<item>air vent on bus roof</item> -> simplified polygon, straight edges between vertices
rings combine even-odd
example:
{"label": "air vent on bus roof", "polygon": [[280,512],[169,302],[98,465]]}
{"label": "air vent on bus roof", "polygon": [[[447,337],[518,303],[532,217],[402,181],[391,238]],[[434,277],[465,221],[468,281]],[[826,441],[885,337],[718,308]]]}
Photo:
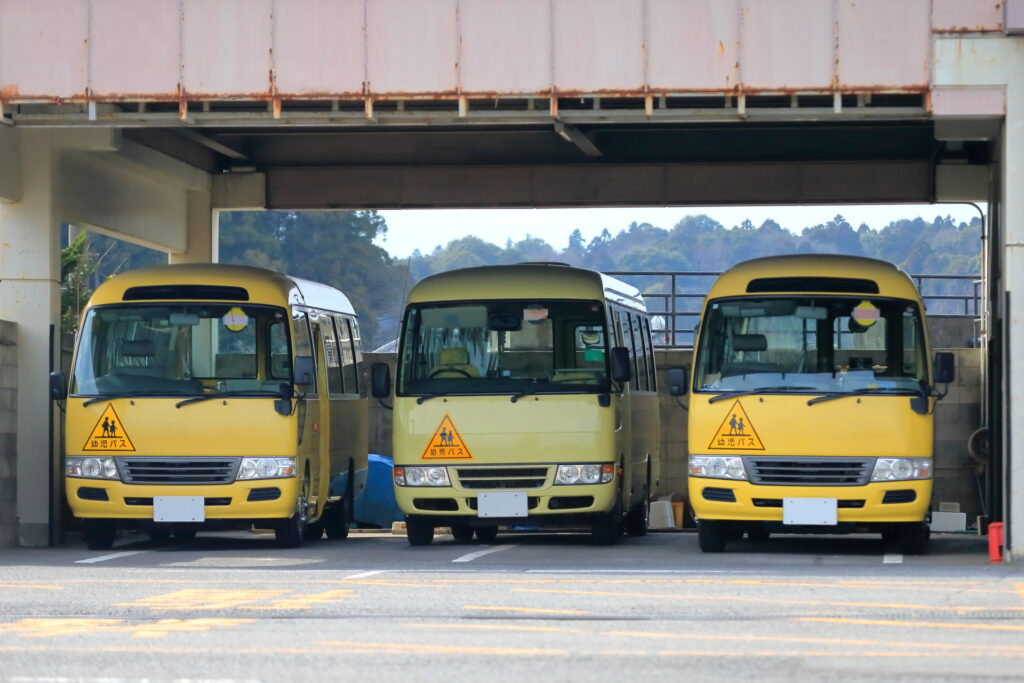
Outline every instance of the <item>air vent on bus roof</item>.
{"label": "air vent on bus roof", "polygon": [[209,285],[154,285],[132,287],[126,290],[123,297],[124,301],[141,300],[215,300],[248,301],[249,297],[247,290],[241,287]]}
{"label": "air vent on bus roof", "polygon": [[760,278],[749,281],[746,292],[751,293],[788,292],[818,292],[872,294],[879,294],[879,289],[877,283],[871,280],[858,278],[822,277],[805,277],[793,276],[789,277]]}

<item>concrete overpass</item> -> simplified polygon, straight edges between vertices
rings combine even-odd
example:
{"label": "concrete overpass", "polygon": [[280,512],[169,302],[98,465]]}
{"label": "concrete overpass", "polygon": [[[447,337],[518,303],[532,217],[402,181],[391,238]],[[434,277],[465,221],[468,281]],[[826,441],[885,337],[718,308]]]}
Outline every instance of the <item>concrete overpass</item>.
{"label": "concrete overpass", "polygon": [[1024,548],[1024,495],[1024,401],[1011,399],[1024,385],[1022,332],[1024,268],[1024,38],[1024,0],[400,0],[0,0],[0,318],[16,323],[16,368],[0,373],[6,387],[17,386],[17,411],[0,406],[0,428],[14,452],[0,452],[0,517],[17,516],[17,543],[43,545],[55,538],[56,516],[51,484],[59,476],[44,376],[56,362],[55,326],[59,321],[59,227],[68,222],[167,252],[174,262],[216,260],[216,211],[240,208],[371,208],[441,206],[559,206],[988,201],[986,342],[994,440],[1006,463],[1004,508],[1012,547]]}

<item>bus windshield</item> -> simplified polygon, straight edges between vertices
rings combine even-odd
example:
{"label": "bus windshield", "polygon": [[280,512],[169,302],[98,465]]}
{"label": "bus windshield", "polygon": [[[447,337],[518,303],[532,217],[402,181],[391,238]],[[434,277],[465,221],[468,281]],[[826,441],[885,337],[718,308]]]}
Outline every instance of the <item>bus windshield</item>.
{"label": "bus windshield", "polygon": [[694,374],[696,392],[845,393],[919,393],[927,384],[927,363],[920,311],[916,302],[886,298],[781,296],[777,297],[719,299],[710,302],[701,325],[699,349]]}
{"label": "bus windshield", "polygon": [[204,390],[224,392],[279,393],[281,383],[291,382],[288,318],[284,309],[266,306],[211,303],[162,303],[158,305],[108,305],[90,309],[83,323],[73,372],[71,394],[80,396],[113,395],[194,396],[204,394]]}
{"label": "bus windshield", "polygon": [[401,395],[535,393],[583,393],[608,391],[604,306],[596,301],[499,300],[495,301],[413,305],[408,309],[402,348],[398,387]]}

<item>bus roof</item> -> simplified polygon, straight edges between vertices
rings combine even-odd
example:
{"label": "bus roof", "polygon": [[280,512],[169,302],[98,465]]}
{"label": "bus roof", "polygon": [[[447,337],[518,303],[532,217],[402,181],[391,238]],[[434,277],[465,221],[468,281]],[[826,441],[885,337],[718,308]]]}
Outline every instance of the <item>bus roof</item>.
{"label": "bus roof", "polygon": [[843,293],[855,295],[860,292],[848,292],[830,291],[827,286],[812,291],[806,287],[785,289],[787,281],[792,284],[792,278],[839,278],[871,281],[877,284],[879,296],[908,299],[920,302],[919,292],[910,277],[897,266],[887,261],[864,257],[827,254],[799,254],[758,258],[737,264],[720,275],[708,293],[708,299],[749,294],[748,287],[753,280],[768,279],[777,280],[778,289],[758,288],[757,294],[778,293],[814,293],[818,294]]}
{"label": "bus roof", "polygon": [[639,290],[628,283],[595,271],[550,263],[523,263],[525,264],[486,266],[455,270],[430,276],[413,287],[408,296],[408,303],[449,301],[512,299],[546,299],[607,300],[638,310],[647,310]]}
{"label": "bus roof", "polygon": [[90,306],[125,302],[125,293],[134,288],[162,287],[170,289],[150,297],[145,289],[137,290],[128,301],[160,301],[183,300],[241,301],[235,298],[216,296],[216,292],[197,298],[197,294],[182,292],[182,296],[175,296],[174,286],[203,286],[239,288],[246,290],[247,302],[284,306],[293,304],[356,315],[351,303],[341,291],[327,285],[285,275],[275,271],[256,267],[230,264],[176,264],[143,268],[121,273],[111,277],[97,288],[89,302]]}

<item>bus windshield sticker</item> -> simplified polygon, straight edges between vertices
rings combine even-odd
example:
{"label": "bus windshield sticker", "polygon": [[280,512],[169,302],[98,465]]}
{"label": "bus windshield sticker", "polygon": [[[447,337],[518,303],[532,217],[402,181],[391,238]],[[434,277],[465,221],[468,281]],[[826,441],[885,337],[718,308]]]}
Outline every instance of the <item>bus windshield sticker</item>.
{"label": "bus windshield sticker", "polygon": [[127,451],[134,452],[135,448],[124,427],[113,408],[109,402],[87,439],[81,450],[86,451]]}
{"label": "bus windshield sticker", "polygon": [[441,459],[473,459],[472,455],[454,426],[447,412],[433,435],[421,457],[422,460]]}
{"label": "bus windshield sticker", "polygon": [[874,324],[880,318],[880,310],[869,301],[864,300],[854,307],[851,313],[851,317],[862,327],[868,327]]}
{"label": "bus windshield sticker", "polygon": [[524,309],[523,314],[523,320],[532,323],[538,323],[548,319],[549,315],[549,311],[547,307],[537,304],[531,304]]}
{"label": "bus windshield sticker", "polygon": [[741,404],[738,398],[727,413],[722,423],[711,440],[708,449],[729,450],[764,450],[764,446]]}
{"label": "bus windshield sticker", "polygon": [[236,332],[240,332],[248,328],[249,318],[245,312],[239,307],[236,306],[229,309],[226,314],[221,318],[224,325],[229,331]]}

